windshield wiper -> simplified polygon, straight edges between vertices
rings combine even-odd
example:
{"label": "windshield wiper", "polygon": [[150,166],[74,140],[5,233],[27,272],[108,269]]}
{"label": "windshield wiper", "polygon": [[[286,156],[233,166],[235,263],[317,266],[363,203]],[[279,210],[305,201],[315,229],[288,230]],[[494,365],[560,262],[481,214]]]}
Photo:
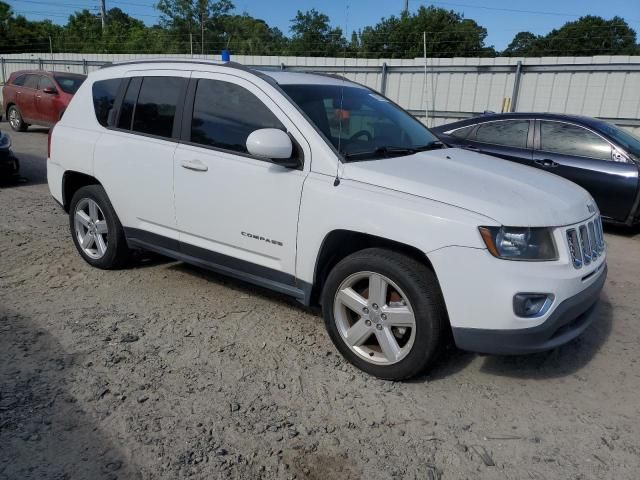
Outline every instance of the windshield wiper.
{"label": "windshield wiper", "polygon": [[425,145],[416,147],[381,146],[371,151],[355,152],[344,154],[345,159],[351,160],[362,159],[387,158],[394,156],[409,155],[424,151],[443,148],[444,144],[439,141],[433,141]]}

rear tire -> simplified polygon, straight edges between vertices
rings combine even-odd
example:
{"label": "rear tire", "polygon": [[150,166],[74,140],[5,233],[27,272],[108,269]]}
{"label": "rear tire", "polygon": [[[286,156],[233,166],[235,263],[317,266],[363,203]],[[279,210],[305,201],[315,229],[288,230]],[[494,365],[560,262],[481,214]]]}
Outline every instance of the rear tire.
{"label": "rear tire", "polygon": [[416,375],[423,371],[432,363],[445,339],[448,321],[444,302],[436,276],[426,265],[409,257],[390,250],[371,248],[353,254],[340,261],[329,274],[323,289],[322,302],[323,314],[328,332],[335,346],[349,362],[365,372],[380,378],[390,380],[403,380]]}
{"label": "rear tire", "polygon": [[70,231],[76,248],[85,261],[96,268],[105,269],[116,269],[125,266],[129,260],[130,254],[122,226],[112,205],[103,187],[99,185],[91,185],[80,188],[73,196],[69,210]]}
{"label": "rear tire", "polygon": [[15,131],[19,132],[23,132],[27,130],[28,125],[24,122],[20,112],[16,105],[11,105],[7,111],[7,119],[9,123],[11,128]]}

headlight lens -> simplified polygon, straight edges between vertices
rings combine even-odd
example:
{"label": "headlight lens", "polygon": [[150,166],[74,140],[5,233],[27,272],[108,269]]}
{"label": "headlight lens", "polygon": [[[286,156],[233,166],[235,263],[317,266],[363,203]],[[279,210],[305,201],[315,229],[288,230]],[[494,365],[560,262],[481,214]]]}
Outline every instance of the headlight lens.
{"label": "headlight lens", "polygon": [[479,227],[481,235],[490,253],[498,258],[510,260],[541,261],[549,261],[558,259],[558,254],[553,237],[551,228],[507,227]]}

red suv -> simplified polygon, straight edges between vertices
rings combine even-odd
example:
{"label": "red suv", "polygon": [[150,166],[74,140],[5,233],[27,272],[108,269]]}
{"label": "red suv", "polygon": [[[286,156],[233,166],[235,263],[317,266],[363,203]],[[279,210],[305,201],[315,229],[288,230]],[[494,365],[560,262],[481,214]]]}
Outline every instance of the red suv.
{"label": "red suv", "polygon": [[11,128],[16,131],[25,131],[30,124],[35,124],[49,127],[56,123],[61,117],[73,96],[85,79],[85,75],[62,72],[32,71],[20,71],[12,73],[2,90],[5,112]]}

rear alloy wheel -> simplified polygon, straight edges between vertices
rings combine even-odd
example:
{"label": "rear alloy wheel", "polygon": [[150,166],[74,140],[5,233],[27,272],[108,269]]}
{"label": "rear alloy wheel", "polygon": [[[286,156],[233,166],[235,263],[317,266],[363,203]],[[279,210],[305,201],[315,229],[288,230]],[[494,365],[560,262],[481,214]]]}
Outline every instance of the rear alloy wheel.
{"label": "rear alloy wheel", "polygon": [[388,380],[402,380],[418,374],[430,365],[442,344],[447,324],[446,309],[435,274],[424,264],[408,256],[389,250],[370,248],[353,254],[340,261],[329,274],[323,289],[322,304],[326,327],[335,346],[351,363],[369,374]]}
{"label": "rear alloy wheel", "polygon": [[18,108],[14,105],[8,108],[7,116],[8,120],[11,127],[14,131],[22,132],[26,131],[27,127],[23,120],[20,112]]}
{"label": "rear alloy wheel", "polygon": [[97,268],[108,269],[120,268],[126,264],[129,259],[129,251],[121,224],[102,186],[98,185],[90,185],[81,188],[73,195],[69,210],[69,216],[70,228],[74,243],[80,254],[88,263]]}
{"label": "rear alloy wheel", "polygon": [[77,203],[74,214],[75,232],[78,243],[86,255],[93,259],[99,259],[103,257],[107,250],[109,238],[108,226],[104,214],[97,203],[90,198],[83,198]]}

